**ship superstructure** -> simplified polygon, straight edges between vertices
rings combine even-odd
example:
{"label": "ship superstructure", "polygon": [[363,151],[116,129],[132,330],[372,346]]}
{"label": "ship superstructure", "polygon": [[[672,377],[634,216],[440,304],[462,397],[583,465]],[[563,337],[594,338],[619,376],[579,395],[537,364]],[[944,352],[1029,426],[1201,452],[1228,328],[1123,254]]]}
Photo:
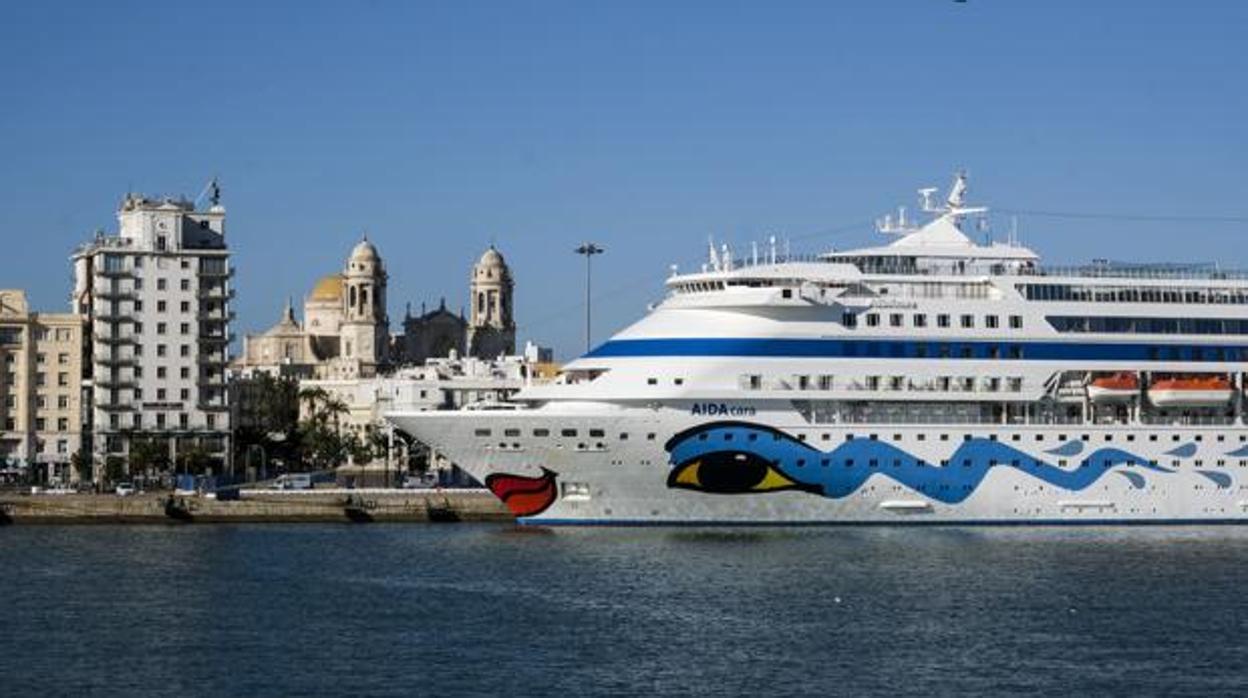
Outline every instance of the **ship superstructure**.
{"label": "ship superstructure", "polygon": [[555,383],[527,387],[511,402],[455,412],[390,414],[394,423],[448,456],[491,488],[524,523],[1191,522],[1248,521],[1248,431],[1244,419],[1248,342],[1248,275],[1207,266],[1096,264],[1050,269],[1017,241],[975,243],[969,233],[986,209],[966,205],[967,180],[960,175],[942,203],[933,202],[935,189],[921,190],[927,223],[912,226],[903,211],[880,222],[889,244],[798,259],[769,246],[740,257],[712,246],[704,268],[667,279],[667,296],[642,319],[568,365]]}

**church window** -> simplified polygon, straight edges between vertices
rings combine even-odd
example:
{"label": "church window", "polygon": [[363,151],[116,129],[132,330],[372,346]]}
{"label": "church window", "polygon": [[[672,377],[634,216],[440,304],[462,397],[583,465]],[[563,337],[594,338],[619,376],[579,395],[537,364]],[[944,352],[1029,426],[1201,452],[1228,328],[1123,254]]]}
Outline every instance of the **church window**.
{"label": "church window", "polygon": [[357,295],[356,288],[352,285],[349,292],[349,306],[353,308],[357,306]]}
{"label": "church window", "polygon": [[362,310],[368,307],[368,293],[367,288],[360,288],[360,309]]}

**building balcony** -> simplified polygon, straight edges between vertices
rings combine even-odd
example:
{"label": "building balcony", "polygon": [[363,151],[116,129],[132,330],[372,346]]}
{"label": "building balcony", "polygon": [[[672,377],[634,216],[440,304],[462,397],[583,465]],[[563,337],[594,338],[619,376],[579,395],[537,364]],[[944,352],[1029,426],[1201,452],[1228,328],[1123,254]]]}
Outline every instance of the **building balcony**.
{"label": "building balcony", "polygon": [[230,410],[230,406],[223,402],[196,402],[196,410],[207,412],[227,412]]}
{"label": "building balcony", "polygon": [[94,314],[94,319],[106,323],[135,322],[134,311],[118,311],[108,310]]}
{"label": "building balcony", "polygon": [[93,380],[95,386],[107,389],[132,389],[137,386],[134,378],[123,378],[104,377]]}
{"label": "building balcony", "polygon": [[95,408],[108,412],[132,411],[135,409],[135,405],[127,401],[113,400],[115,401],[97,401],[93,404]]}
{"label": "building balcony", "polygon": [[97,364],[102,364],[108,366],[133,366],[138,364],[138,357],[130,355],[122,356],[107,354],[93,354],[93,362]]}
{"label": "building balcony", "polygon": [[114,301],[125,300],[133,300],[138,296],[135,290],[123,290],[97,289],[94,293],[95,297],[104,300]]}
{"label": "building balcony", "polygon": [[226,334],[199,334],[198,341],[202,344],[229,344],[232,338],[228,333]]}
{"label": "building balcony", "polygon": [[204,322],[226,323],[235,320],[235,313],[232,311],[201,311],[197,312],[197,320]]}
{"label": "building balcony", "polygon": [[111,269],[97,268],[95,271],[96,275],[107,278],[126,278],[134,276],[134,270],[129,268]]}
{"label": "building balcony", "polygon": [[200,354],[198,358],[198,363],[202,365],[215,366],[223,366],[229,363],[229,359],[225,355],[215,354]]}
{"label": "building balcony", "polygon": [[227,289],[223,288],[201,288],[197,295],[199,299],[206,300],[220,300],[224,301],[233,299],[235,296],[235,291],[231,288]]}
{"label": "building balcony", "polygon": [[94,334],[93,339],[96,343],[113,345],[116,344],[137,344],[137,338],[132,334],[126,333],[124,334]]}
{"label": "building balcony", "polygon": [[233,277],[235,268],[231,267],[223,270],[212,270],[201,268],[198,271],[199,276],[204,278],[225,279]]}

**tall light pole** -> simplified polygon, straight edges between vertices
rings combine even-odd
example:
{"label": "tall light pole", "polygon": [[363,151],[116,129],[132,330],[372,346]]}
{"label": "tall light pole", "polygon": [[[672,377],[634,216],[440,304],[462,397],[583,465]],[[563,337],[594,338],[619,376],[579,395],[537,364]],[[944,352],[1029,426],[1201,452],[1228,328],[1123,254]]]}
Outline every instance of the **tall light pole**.
{"label": "tall light pole", "polygon": [[592,255],[601,254],[606,250],[592,242],[585,242],[573,251],[586,257],[586,286],[585,294],[586,316],[585,320],[586,324],[586,352],[590,352],[591,346],[591,266]]}

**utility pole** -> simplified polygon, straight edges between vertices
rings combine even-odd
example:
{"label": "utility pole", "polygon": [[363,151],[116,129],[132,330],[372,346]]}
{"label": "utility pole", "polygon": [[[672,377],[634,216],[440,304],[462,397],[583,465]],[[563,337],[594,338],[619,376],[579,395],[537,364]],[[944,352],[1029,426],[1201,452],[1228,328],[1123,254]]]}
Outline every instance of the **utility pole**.
{"label": "utility pole", "polygon": [[588,353],[592,347],[591,332],[591,265],[592,255],[601,254],[606,250],[592,242],[585,242],[573,251],[586,257],[586,287],[585,294],[586,316],[585,320],[586,324],[586,352]]}

